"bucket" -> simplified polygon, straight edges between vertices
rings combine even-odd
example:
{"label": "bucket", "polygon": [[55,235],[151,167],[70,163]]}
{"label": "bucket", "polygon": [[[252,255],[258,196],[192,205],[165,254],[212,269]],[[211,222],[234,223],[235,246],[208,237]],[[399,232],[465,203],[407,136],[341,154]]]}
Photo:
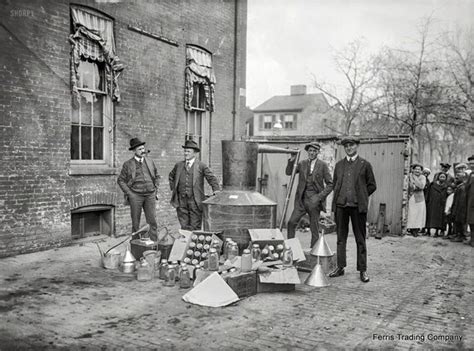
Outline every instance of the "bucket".
{"label": "bucket", "polygon": [[121,263],[121,254],[120,252],[116,250],[112,250],[104,255],[102,258],[102,263],[104,268],[109,269],[117,269],[119,266],[120,261]]}

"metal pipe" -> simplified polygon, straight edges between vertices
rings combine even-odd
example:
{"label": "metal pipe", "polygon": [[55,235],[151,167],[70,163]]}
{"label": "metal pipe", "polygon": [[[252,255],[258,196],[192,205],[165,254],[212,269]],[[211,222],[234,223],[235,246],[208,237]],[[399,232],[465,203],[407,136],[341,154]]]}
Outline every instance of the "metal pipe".
{"label": "metal pipe", "polygon": [[297,153],[292,172],[290,179],[289,185],[288,187],[284,205],[281,218],[279,227],[280,231],[282,230],[285,220],[286,214],[288,207],[289,201],[291,194],[292,189],[294,182],[294,178],[295,180],[297,166],[300,158],[300,154],[301,154],[300,150],[297,150]]}
{"label": "metal pipe", "polygon": [[292,154],[296,154],[300,151],[297,149],[291,149],[279,147],[263,144],[258,144],[258,153],[281,153]]}
{"label": "metal pipe", "polygon": [[236,112],[237,104],[237,60],[238,38],[238,0],[234,0],[235,4],[234,11],[234,49],[233,58],[234,62],[233,73],[233,96],[232,119],[232,140],[236,141],[236,118],[237,110]]}

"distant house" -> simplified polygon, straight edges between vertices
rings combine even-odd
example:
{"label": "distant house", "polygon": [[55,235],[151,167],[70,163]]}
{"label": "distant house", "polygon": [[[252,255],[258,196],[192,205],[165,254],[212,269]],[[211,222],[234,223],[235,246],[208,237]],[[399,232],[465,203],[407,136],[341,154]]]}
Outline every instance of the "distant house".
{"label": "distant house", "polygon": [[329,134],[333,135],[342,132],[341,126],[343,115],[339,109],[330,105],[324,95],[320,93],[314,94],[306,94],[307,89],[305,85],[295,85],[290,87],[290,95],[280,95],[274,96],[255,108],[253,111],[253,136],[260,136],[283,135],[325,135]]}

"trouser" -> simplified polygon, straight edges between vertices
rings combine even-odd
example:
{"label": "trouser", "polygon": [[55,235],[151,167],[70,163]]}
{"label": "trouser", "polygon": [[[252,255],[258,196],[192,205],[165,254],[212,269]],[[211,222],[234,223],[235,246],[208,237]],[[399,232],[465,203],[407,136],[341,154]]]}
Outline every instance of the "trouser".
{"label": "trouser", "polygon": [[132,192],[128,196],[131,210],[132,228],[133,232],[139,231],[140,225],[142,208],[144,212],[147,224],[150,226],[149,235],[151,240],[157,241],[157,230],[158,226],[157,224],[155,212],[156,204],[155,192],[147,193],[143,194]]}
{"label": "trouser", "polygon": [[357,247],[357,270],[362,272],[367,270],[366,230],[367,213],[360,213],[357,207],[336,207],[335,217],[336,221],[337,241],[337,263],[338,267],[342,268],[346,267],[346,248],[348,233],[349,217],[351,220]]}
{"label": "trouser", "polygon": [[201,229],[202,219],[202,212],[197,205],[194,197],[183,196],[179,195],[179,205],[177,208],[177,213],[178,219],[180,223],[181,229],[186,230],[192,231]]}
{"label": "trouser", "polygon": [[465,238],[465,223],[457,221],[454,221],[454,232],[457,237]]}
{"label": "trouser", "polygon": [[287,235],[288,239],[295,238],[295,231],[299,221],[307,212],[310,220],[311,240],[311,247],[313,247],[319,238],[319,223],[320,213],[319,202],[315,203],[314,201],[311,201],[311,197],[303,197],[303,204],[299,201],[295,201],[294,209],[290,218],[288,222],[287,229]]}

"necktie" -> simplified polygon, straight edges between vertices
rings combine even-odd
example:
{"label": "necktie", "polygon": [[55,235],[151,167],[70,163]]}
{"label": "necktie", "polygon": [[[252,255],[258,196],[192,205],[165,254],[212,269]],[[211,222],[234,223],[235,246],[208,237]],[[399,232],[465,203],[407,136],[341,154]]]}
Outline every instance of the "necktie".
{"label": "necktie", "polygon": [[188,160],[186,163],[186,170],[189,171],[191,166],[190,162]]}

